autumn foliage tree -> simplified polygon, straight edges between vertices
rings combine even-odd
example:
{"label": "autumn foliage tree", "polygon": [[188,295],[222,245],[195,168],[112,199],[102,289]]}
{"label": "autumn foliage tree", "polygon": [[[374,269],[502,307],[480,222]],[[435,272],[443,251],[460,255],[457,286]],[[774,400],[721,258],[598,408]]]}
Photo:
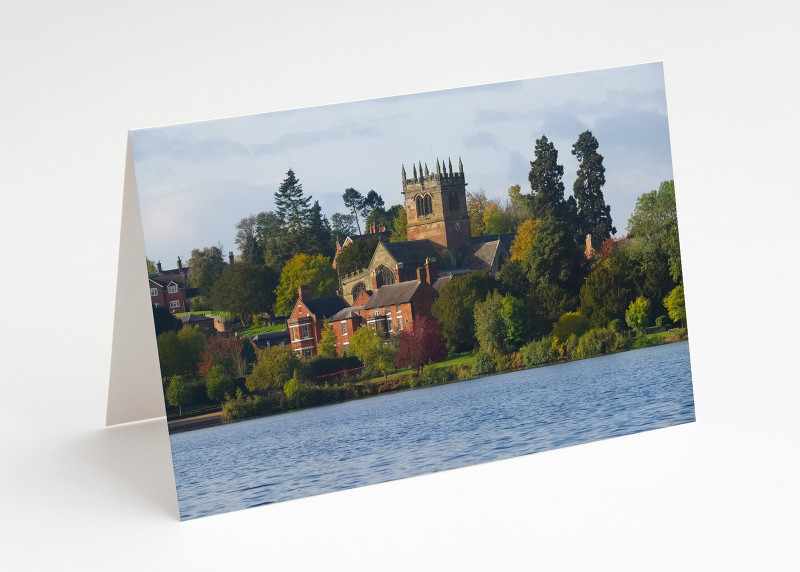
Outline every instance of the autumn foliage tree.
{"label": "autumn foliage tree", "polygon": [[395,364],[399,367],[411,367],[420,372],[425,365],[442,360],[447,354],[446,347],[447,343],[445,338],[442,334],[442,324],[436,320],[423,315],[415,321],[413,330],[402,330],[398,335],[398,349],[395,359]]}
{"label": "autumn foliage tree", "polygon": [[243,339],[236,337],[225,338],[218,335],[210,338],[203,349],[198,365],[198,374],[205,377],[215,366],[220,366],[233,376],[236,372],[235,365],[242,353],[244,344]]}
{"label": "autumn foliage tree", "polygon": [[510,254],[511,260],[516,260],[520,261],[524,260],[531,247],[533,240],[539,227],[540,219],[527,219],[519,227],[515,238],[510,248]]}

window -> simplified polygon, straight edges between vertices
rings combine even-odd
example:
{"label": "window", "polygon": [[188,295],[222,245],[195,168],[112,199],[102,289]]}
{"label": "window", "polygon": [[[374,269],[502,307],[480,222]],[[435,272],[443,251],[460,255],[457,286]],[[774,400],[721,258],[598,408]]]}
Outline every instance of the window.
{"label": "window", "polygon": [[168,287],[168,292],[171,293],[177,293],[178,291],[178,286],[175,284],[170,284]]}
{"label": "window", "polygon": [[157,289],[155,288],[150,288],[150,296],[153,297],[158,295]]}
{"label": "window", "polygon": [[396,304],[395,307],[395,311],[396,313],[400,313],[401,311],[400,305],[398,304]]}
{"label": "window", "polygon": [[387,306],[385,309],[384,313],[388,315],[389,313],[390,315],[390,306]]}
{"label": "window", "polygon": [[180,306],[180,301],[174,300],[172,301],[170,301],[170,308],[179,308]]}
{"label": "window", "polygon": [[309,329],[307,324],[303,324],[301,327],[302,335],[303,339],[305,339],[309,337]]}
{"label": "window", "polygon": [[307,348],[302,350],[302,354],[304,358],[310,358],[312,354],[312,350]]}
{"label": "window", "polygon": [[344,336],[348,335],[347,329],[347,325],[346,321],[342,321],[341,323],[342,329],[342,335]]}
{"label": "window", "polygon": [[417,216],[424,215],[428,215],[433,213],[432,204],[432,200],[430,195],[426,194],[425,196],[417,196],[415,200],[415,204]]}
{"label": "window", "polygon": [[397,318],[397,330],[401,330],[403,329],[403,325],[402,316],[398,317]]}

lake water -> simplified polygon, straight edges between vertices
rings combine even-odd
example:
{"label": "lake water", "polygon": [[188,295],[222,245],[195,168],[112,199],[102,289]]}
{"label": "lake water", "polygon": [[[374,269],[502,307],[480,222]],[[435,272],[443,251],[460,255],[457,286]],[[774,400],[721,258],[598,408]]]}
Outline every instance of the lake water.
{"label": "lake water", "polygon": [[170,435],[181,519],[188,519],[476,464],[695,421],[688,342],[682,342],[434,387],[376,397]]}

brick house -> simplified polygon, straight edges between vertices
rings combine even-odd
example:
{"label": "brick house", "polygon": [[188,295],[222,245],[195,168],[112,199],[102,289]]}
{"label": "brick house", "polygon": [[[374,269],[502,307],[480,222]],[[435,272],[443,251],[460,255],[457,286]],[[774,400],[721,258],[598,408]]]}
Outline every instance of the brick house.
{"label": "brick house", "polygon": [[373,330],[388,333],[395,333],[405,329],[413,329],[415,320],[422,316],[432,317],[431,308],[439,293],[425,279],[407,281],[383,286],[375,291],[368,301],[359,311],[364,323]]}
{"label": "brick house", "polygon": [[317,349],[321,335],[324,321],[349,306],[339,295],[316,298],[311,298],[310,285],[300,285],[299,290],[299,297],[287,322],[293,351],[302,357],[311,357],[319,353]]}
{"label": "brick house", "polygon": [[158,276],[153,278],[149,278],[149,283],[151,303],[154,305],[167,308],[172,313],[182,313],[188,311],[185,276],[179,275],[173,275],[164,277]]}
{"label": "brick house", "polygon": [[372,291],[365,291],[361,292],[354,302],[354,305],[343,309],[330,317],[331,324],[336,335],[337,347],[337,353],[340,355],[345,351],[349,349],[349,340],[353,333],[360,327],[366,323],[360,313],[372,294]]}

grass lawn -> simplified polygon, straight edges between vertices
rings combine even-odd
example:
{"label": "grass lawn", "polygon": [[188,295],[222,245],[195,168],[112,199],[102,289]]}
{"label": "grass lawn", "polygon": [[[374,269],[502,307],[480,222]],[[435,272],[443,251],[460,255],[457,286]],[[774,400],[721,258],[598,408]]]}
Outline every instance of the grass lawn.
{"label": "grass lawn", "polygon": [[[463,364],[472,364],[475,359],[475,355],[468,353],[458,354],[448,359],[432,364],[432,368],[448,367]],[[408,375],[414,372],[414,370],[410,368],[405,369],[394,372],[386,377],[387,380]],[[379,375],[371,378],[361,380],[361,383],[372,383],[383,382],[384,380],[383,376]]]}
{"label": "grass lawn", "polygon": [[240,336],[245,337],[252,337],[256,335],[273,332],[281,331],[286,329],[286,324],[277,324],[270,326],[252,326],[246,329],[242,330],[237,330]]}
{"label": "grass lawn", "polygon": [[173,314],[174,316],[178,316],[192,314],[198,314],[213,317],[218,317],[230,320],[230,315],[228,312],[205,310],[199,310],[197,311],[186,312]]}

